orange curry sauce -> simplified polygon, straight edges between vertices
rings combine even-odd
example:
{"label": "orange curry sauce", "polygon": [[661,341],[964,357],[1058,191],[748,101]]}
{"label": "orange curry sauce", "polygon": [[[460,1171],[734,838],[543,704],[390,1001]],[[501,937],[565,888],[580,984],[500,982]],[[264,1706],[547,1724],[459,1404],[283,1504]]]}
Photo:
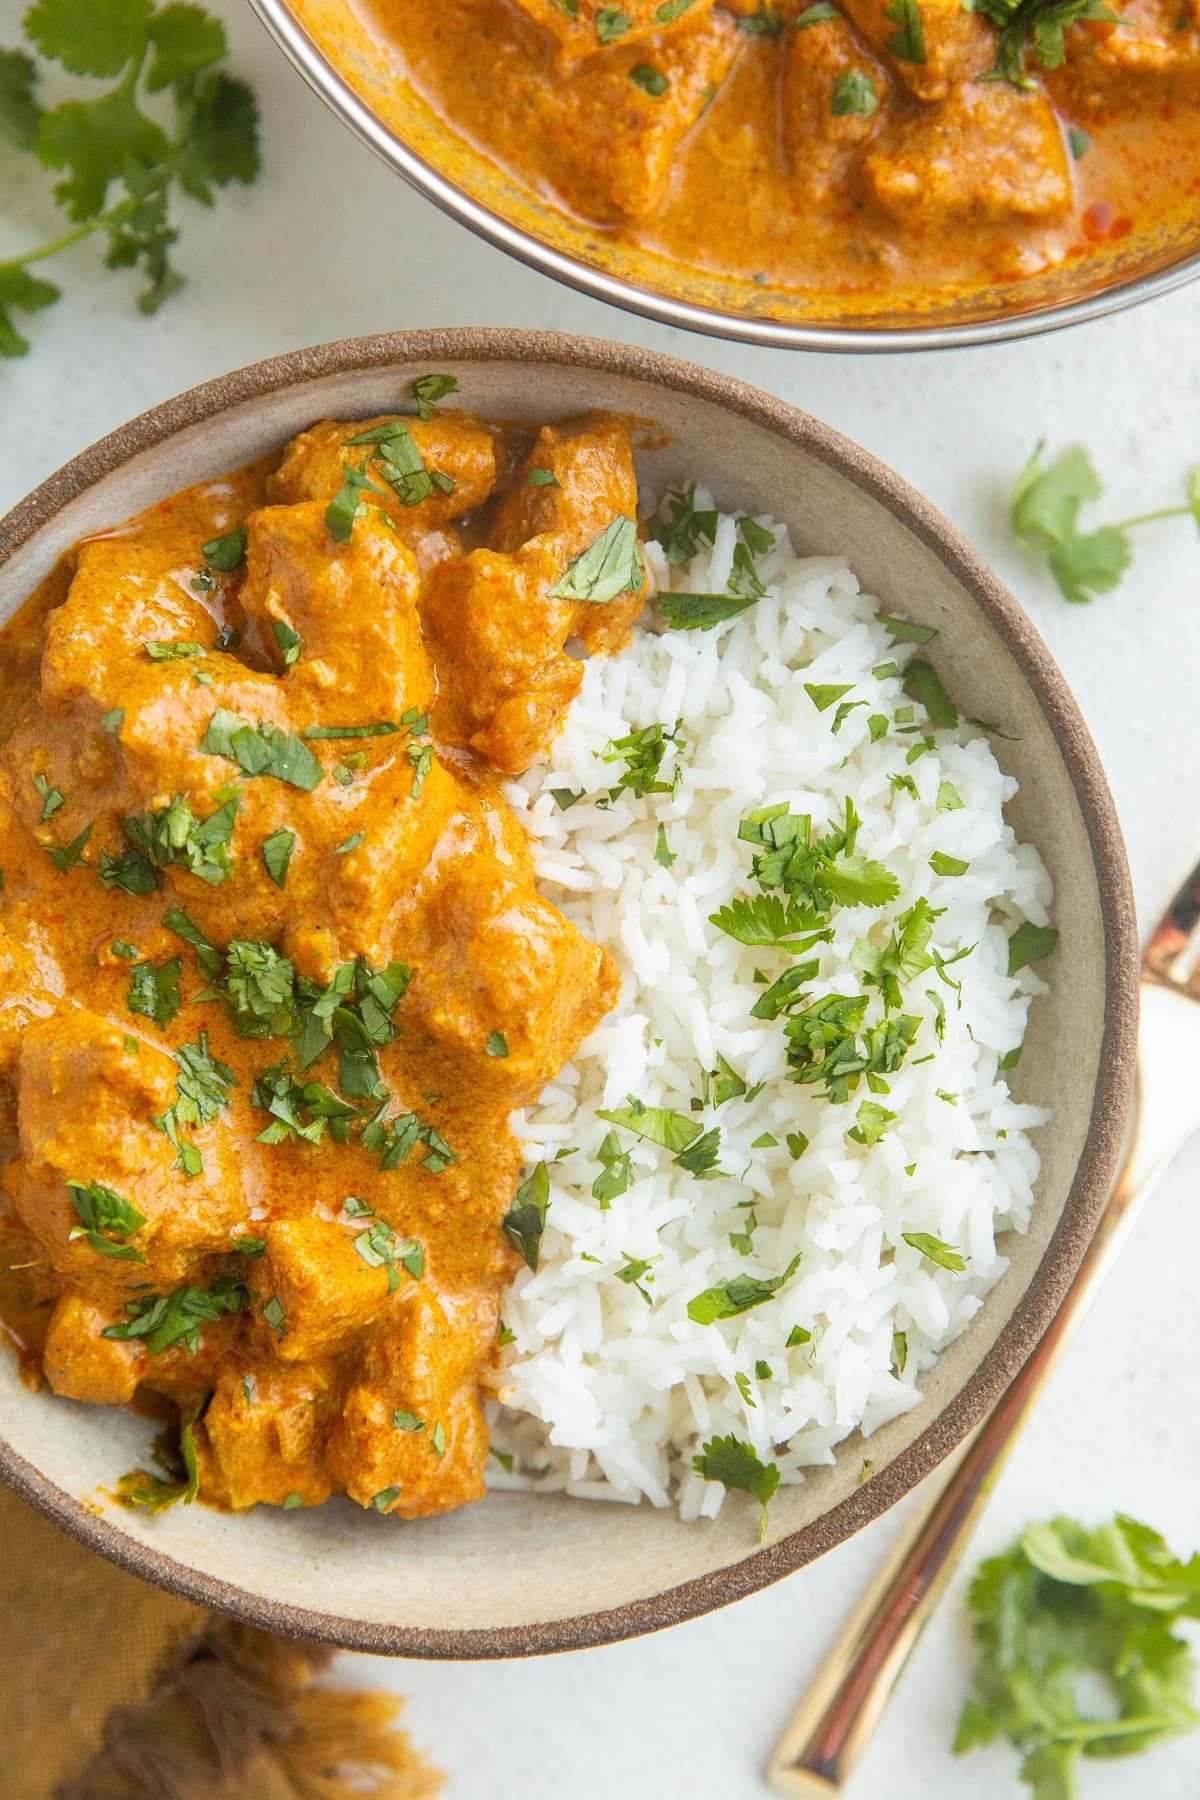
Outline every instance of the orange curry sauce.
{"label": "orange curry sauce", "polygon": [[353,0],[355,14],[439,115],[501,167],[569,213],[676,264],[795,293],[844,297],[850,306],[942,303],[1112,248],[1132,232],[1169,237],[1194,226],[1200,204],[1200,0],[1115,0],[1122,21],[1068,24],[1063,66],[1049,71],[1029,52],[1025,87],[995,76],[999,34],[984,17],[952,0],[842,0],[813,7],[807,0],[620,0]]}
{"label": "orange curry sauce", "polygon": [[[76,548],[0,639],[0,1080],[11,1151],[0,1201],[0,1311],[30,1373],[82,1402],[137,1405],[183,1424],[205,1498],[224,1506],[319,1504],[333,1491],[402,1517],[437,1512],[480,1496],[487,1445],[480,1386],[494,1376],[502,1292],[518,1262],[501,1229],[521,1173],[508,1113],[536,1096],[616,998],[615,966],[536,891],[526,835],[500,795],[499,776],[522,771],[555,732],[583,677],[567,642],[596,654],[619,649],[642,605],[632,453],[626,428],[602,416],[522,435],[444,409],[348,446],[363,426],[318,423],[271,462],[192,488]],[[552,593],[579,558],[615,529],[627,556],[588,602]],[[370,482],[359,508],[330,513],[348,459]]]}

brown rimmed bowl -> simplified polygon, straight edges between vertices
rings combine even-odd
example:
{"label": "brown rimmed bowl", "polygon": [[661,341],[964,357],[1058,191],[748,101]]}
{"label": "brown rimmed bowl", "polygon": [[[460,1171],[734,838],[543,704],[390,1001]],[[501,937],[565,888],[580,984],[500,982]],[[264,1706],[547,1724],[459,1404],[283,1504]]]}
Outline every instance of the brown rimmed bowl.
{"label": "brown rimmed bowl", "polygon": [[471,1659],[565,1650],[648,1632],[736,1600],[807,1564],[892,1505],[956,1446],[1004,1391],[1058,1308],[1104,1205],[1131,1099],[1136,1033],[1138,955],[1132,898],[1119,825],[1094,745],[1062,676],[1017,602],[948,523],[884,465],[819,421],[757,390],[684,362],[603,342],[516,331],[458,330],[375,336],[294,352],[205,384],[146,413],[74,459],[0,522],[0,619],[7,619],[70,544],[182,488],[268,453],[320,416],[359,417],[408,407],[410,379],[432,369],[457,375],[463,405],[486,416],[553,422],[599,406],[645,421],[642,475],[655,488],[700,476],[724,507],[779,515],[803,551],[843,553],[884,608],[937,626],[936,663],[968,712],[1006,722],[999,760],[1022,784],[1009,814],[1018,833],[1037,844],[1054,881],[1060,942],[1048,996],[1036,1002],[1014,1090],[1053,1106],[1031,1231],[1003,1244],[1012,1264],[968,1329],[939,1359],[920,1405],[870,1438],[871,1477],[861,1486],[862,1440],[848,1439],[834,1465],[777,1494],[761,1547],[751,1507],[731,1502],[715,1521],[682,1525],[670,1510],[501,1493],[451,1516],[404,1525],[336,1499],[312,1511],[261,1509],[235,1516],[196,1506],[145,1518],[105,1499],[120,1474],[146,1455],[148,1426],[133,1415],[27,1391],[14,1358],[0,1350],[0,1477],[86,1545],[146,1580],[262,1627],[374,1653]]}
{"label": "brown rimmed bowl", "polygon": [[465,133],[444,122],[407,79],[401,55],[373,34],[364,13],[326,0],[249,0],[270,33],[311,88],[385,163],[438,207],[490,243],[578,291],[666,324],[758,345],[807,350],[873,352],[940,349],[1008,341],[1095,319],[1174,290],[1200,276],[1200,213],[1181,207],[1168,222],[1019,280],[981,287],[966,297],[948,300],[931,291],[919,305],[889,306],[886,296],[851,309],[834,295],[773,290],[669,260],[639,247],[623,234],[576,217],[496,165]]}

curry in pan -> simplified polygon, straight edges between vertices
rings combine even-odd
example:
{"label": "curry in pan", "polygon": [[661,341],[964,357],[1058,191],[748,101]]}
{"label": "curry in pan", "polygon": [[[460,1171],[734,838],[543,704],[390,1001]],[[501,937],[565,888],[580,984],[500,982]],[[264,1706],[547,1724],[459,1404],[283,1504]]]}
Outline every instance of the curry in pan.
{"label": "curry in pan", "polygon": [[1113,259],[1131,234],[1168,238],[1194,228],[1200,197],[1200,6],[1183,0],[813,0],[473,0],[357,0],[348,14],[315,0],[297,0],[298,16],[347,75],[387,114],[386,90],[410,83],[437,116],[494,164],[501,213],[514,183],[596,229],[593,250],[619,258],[619,246],[773,292],[809,295],[841,312],[950,305],[1060,266]]}

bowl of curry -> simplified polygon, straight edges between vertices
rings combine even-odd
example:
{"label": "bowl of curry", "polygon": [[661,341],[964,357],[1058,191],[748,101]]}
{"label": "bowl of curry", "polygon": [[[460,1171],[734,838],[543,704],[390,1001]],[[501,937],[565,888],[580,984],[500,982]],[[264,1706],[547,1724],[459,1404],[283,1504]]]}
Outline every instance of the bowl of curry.
{"label": "bowl of curry", "polygon": [[1054,7],[1039,0],[845,0],[667,0],[603,7],[595,0],[455,0],[433,7],[387,0],[332,7],[324,0],[255,0],[256,10],[307,80],[382,157],[443,209],[506,250],[584,291],[672,324],[767,345],[866,350],[921,348],[1003,339],[1100,315],[1190,280],[1200,268],[1200,15],[1172,0],[1070,0]]}
{"label": "bowl of curry", "polygon": [[[0,1207],[0,1476],[97,1552],[181,1594],[275,1629],[393,1654],[477,1657],[567,1648],[648,1631],[751,1592],[817,1556],[907,1492],[991,1406],[1051,1318],[1101,1212],[1132,1084],[1137,948],[1120,835],[1095,752],[1069,693],[1021,610],[947,524],[888,471],[813,419],[738,383],[664,357],[556,335],[467,331],[381,336],[288,355],[210,383],[157,408],[87,451],[0,522],[0,1044],[6,1163]],[[922,1378],[923,1403],[874,1431],[866,1481],[858,1441],[775,1496],[762,1543],[735,1507],[691,1524],[653,1506],[601,1506],[560,1493],[483,1491],[505,1299],[539,1224],[512,1124],[615,1004],[613,957],[544,897],[507,781],[542,757],[572,711],[586,663],[619,655],[642,614],[638,495],[700,473],[727,505],[772,512],[801,551],[847,552],[888,611],[921,599],[963,702],[1011,722],[1004,760],[1022,785],[1018,823],[1055,882],[1061,968],[1026,1040],[1019,1079],[1054,1106],[1034,1217],[978,1315]],[[588,591],[550,598],[573,567]],[[171,1451],[156,1467],[147,1448],[164,1429]]]}

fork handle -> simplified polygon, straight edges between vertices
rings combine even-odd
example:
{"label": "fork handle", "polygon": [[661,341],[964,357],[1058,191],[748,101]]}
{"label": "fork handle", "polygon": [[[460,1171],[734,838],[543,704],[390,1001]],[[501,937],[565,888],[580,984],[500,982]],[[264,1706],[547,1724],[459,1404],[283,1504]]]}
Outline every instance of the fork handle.
{"label": "fork handle", "polygon": [[777,1792],[797,1800],[817,1800],[841,1789],[877,1726],[919,1636],[966,1551],[971,1532],[1028,1411],[1057,1364],[1087,1306],[1110,1269],[1141,1206],[1180,1147],[1200,1121],[1192,1057],[1180,1051],[1180,1035],[1190,1024],[1191,1002],[1150,987],[1143,994],[1143,1020],[1134,1139],[1122,1173],[1073,1282],[1052,1322],[1002,1397],[951,1463],[951,1473],[884,1565],[830,1651],[817,1678],[790,1721],[767,1764],[767,1779]]}

